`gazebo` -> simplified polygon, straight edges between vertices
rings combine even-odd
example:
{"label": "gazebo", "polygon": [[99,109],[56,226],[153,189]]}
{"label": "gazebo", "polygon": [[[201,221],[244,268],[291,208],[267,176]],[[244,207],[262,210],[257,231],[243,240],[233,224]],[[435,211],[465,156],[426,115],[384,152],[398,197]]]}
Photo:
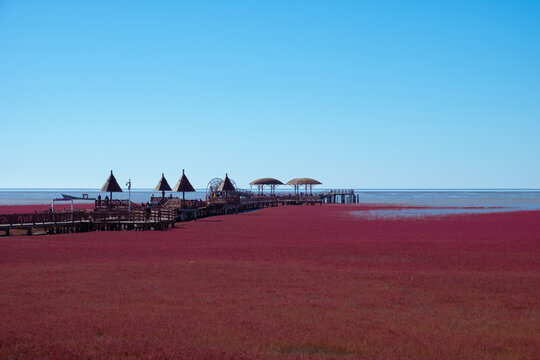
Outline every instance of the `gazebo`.
{"label": "gazebo", "polygon": [[182,171],[182,175],[181,177],[175,186],[172,191],[175,192],[182,192],[183,194],[183,200],[185,200],[185,192],[194,192],[196,191],[191,184],[185,174],[184,168]]}
{"label": "gazebo", "polygon": [[308,178],[296,178],[287,182],[286,185],[290,185],[294,187],[295,194],[298,194],[300,186],[305,186],[306,195],[307,193],[308,187],[309,185],[310,194],[312,194],[312,187],[315,185],[323,184],[322,183],[314,179]]}
{"label": "gazebo", "polygon": [[115,192],[123,192],[123,191],[119,185],[113,174],[113,173],[112,169],[110,175],[100,190],[102,192],[109,192],[110,194],[110,200],[112,200],[112,193]]}
{"label": "gazebo", "polygon": [[227,172],[225,178],[218,187],[217,190],[217,192],[221,193],[225,193],[236,192],[236,189],[229,178]]}
{"label": "gazebo", "polygon": [[259,194],[263,194],[264,190],[264,186],[268,186],[270,189],[270,195],[275,194],[275,190],[277,185],[284,185],[281,181],[274,178],[260,178],[262,179],[258,179],[251,182],[250,185],[257,185],[258,191]]}
{"label": "gazebo", "polygon": [[154,189],[154,191],[161,191],[162,193],[162,198],[164,201],[165,197],[165,191],[170,191],[172,190],[170,186],[164,176],[164,173],[162,173],[162,176],[158,183]]}

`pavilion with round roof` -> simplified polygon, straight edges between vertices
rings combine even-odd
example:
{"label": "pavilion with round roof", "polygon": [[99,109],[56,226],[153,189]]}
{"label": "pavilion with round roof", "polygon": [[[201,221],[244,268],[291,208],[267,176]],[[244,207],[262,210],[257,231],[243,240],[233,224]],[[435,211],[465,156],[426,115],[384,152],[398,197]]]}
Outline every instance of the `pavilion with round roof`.
{"label": "pavilion with round roof", "polygon": [[311,195],[312,193],[312,189],[314,185],[316,185],[323,184],[317,180],[310,178],[296,178],[287,182],[286,185],[290,185],[293,186],[295,194],[298,194],[301,186],[305,186],[305,191],[307,195],[308,188],[309,186],[309,191]]}
{"label": "pavilion with round roof", "polygon": [[264,191],[264,187],[266,186],[270,188],[270,195],[274,194],[275,196],[275,191],[276,187],[283,184],[280,180],[273,178],[260,178],[262,179],[258,179],[251,182],[250,183],[251,186],[256,185],[258,190],[258,194],[262,195]]}

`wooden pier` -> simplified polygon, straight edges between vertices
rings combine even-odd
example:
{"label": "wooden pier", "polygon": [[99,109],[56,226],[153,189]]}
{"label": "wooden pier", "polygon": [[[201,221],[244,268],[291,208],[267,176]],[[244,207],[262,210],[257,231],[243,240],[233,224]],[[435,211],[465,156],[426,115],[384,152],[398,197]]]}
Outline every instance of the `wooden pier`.
{"label": "wooden pier", "polygon": [[332,190],[318,195],[324,203],[359,203],[359,195],[355,193],[353,189],[341,189],[337,190]]}
{"label": "wooden pier", "polygon": [[139,230],[163,230],[174,227],[177,222],[191,221],[211,216],[215,216],[240,213],[268,207],[296,205],[311,205],[322,204],[322,197],[315,195],[278,195],[266,196],[262,195],[243,198],[236,197],[232,198],[225,197],[213,198],[206,201],[170,199],[164,199],[164,203],[147,208],[131,203],[129,208],[125,201],[115,200],[114,204],[96,201],[96,207],[91,210],[79,210],[56,212],[51,211],[20,214],[0,214],[0,232],[7,236],[12,235],[35,235],[69,233],[96,231]]}
{"label": "wooden pier", "polygon": [[88,210],[82,210],[55,212],[41,212],[22,214],[0,214],[0,231],[4,231],[4,235],[19,234],[33,235],[42,234],[52,234],[97,231],[114,230],[148,230],[152,229],[159,230],[165,229],[175,225],[177,215],[175,211],[159,209],[153,210],[149,213],[139,209],[132,210],[113,208],[103,210],[99,208],[92,211]]}

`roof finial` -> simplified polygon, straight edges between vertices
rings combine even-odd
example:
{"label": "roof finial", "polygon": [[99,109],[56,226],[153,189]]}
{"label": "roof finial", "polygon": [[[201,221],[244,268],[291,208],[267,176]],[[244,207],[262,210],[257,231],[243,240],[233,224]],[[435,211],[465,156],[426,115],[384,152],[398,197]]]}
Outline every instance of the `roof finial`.
{"label": "roof finial", "polygon": [[184,176],[184,169],[182,169],[182,172]]}
{"label": "roof finial", "polygon": [[111,170],[111,176],[113,174],[113,170]]}

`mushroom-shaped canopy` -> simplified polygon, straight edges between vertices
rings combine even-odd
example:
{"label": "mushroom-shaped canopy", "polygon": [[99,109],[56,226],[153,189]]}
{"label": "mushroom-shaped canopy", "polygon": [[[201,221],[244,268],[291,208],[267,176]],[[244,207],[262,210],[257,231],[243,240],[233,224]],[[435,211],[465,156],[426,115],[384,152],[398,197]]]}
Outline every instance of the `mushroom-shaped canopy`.
{"label": "mushroom-shaped canopy", "polygon": [[308,178],[296,178],[287,182],[286,185],[291,185],[295,186],[302,185],[315,185],[322,184],[322,183],[314,179]]}
{"label": "mushroom-shaped canopy", "polygon": [[229,191],[236,191],[236,189],[234,185],[232,183],[227,174],[224,180],[222,181],[217,190],[218,192]]}
{"label": "mushroom-shaped canopy", "polygon": [[162,176],[158,183],[154,189],[154,191],[171,191],[171,188],[168,183],[164,176],[163,172],[162,175]]}
{"label": "mushroom-shaped canopy", "polygon": [[108,193],[117,192],[123,192],[117,181],[114,176],[112,170],[110,175],[100,190],[102,192],[110,192]]}
{"label": "mushroom-shaped canopy", "polygon": [[191,184],[185,174],[184,169],[182,171],[182,175],[181,177],[175,186],[172,191],[177,192],[194,192],[196,191]]}
{"label": "mushroom-shaped canopy", "polygon": [[250,185],[282,185],[284,184],[280,181],[274,178],[260,178],[262,179],[258,179],[251,182]]}

